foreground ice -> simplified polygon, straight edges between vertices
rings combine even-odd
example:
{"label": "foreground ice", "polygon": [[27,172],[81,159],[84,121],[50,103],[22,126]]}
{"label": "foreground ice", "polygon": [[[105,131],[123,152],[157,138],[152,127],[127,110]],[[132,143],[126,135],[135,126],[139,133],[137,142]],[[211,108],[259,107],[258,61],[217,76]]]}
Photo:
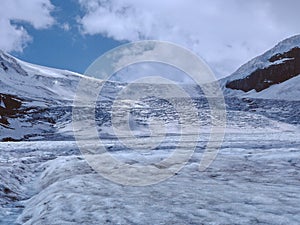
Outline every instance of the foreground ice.
{"label": "foreground ice", "polygon": [[[200,141],[194,155],[185,167],[171,178],[157,184],[143,187],[122,186],[105,179],[95,172],[88,164],[78,150],[74,141],[51,141],[8,143],[1,143],[0,173],[1,179],[0,224],[55,224],[59,225],[70,224],[300,224],[300,141],[299,127],[269,120],[267,127],[259,129],[246,120],[239,123],[229,124],[222,148],[213,164],[204,173],[198,170],[205,143]],[[138,163],[145,159],[152,160],[159,160],[168,154],[168,143],[164,148],[148,153],[143,157],[138,153],[127,150],[117,149],[111,153],[125,162]],[[107,140],[107,146],[113,145],[114,140]]]}

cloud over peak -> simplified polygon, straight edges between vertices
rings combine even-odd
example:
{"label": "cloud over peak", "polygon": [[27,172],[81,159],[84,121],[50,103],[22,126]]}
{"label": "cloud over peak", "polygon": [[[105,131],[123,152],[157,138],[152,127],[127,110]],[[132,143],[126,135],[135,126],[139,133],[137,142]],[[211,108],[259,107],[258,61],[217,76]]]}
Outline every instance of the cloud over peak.
{"label": "cloud over peak", "polygon": [[266,0],[241,1],[237,0],[176,0],[166,0],[162,1],[156,0],[149,1],[131,0],[79,0],[80,5],[84,9],[85,13],[79,21],[81,25],[83,33],[92,35],[99,34],[121,41],[134,41],[144,39],[156,39],[175,42],[188,48],[194,51],[205,59],[217,74],[219,76],[227,75],[232,72],[243,63],[260,53],[271,47],[282,39],[294,34],[300,31],[297,24],[293,21],[299,21],[300,17],[297,12],[289,17],[281,16],[288,14],[290,9],[295,12],[292,8],[299,4],[297,0],[278,1]]}

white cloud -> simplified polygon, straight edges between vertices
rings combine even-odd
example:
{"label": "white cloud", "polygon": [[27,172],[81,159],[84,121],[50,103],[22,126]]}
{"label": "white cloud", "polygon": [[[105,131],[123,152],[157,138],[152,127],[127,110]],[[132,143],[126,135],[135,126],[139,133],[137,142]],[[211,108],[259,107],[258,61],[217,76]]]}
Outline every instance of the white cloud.
{"label": "white cloud", "polygon": [[61,26],[61,27],[64,31],[68,31],[72,28],[71,27],[69,23],[63,23]]}
{"label": "white cloud", "polygon": [[300,8],[298,0],[254,0],[250,1],[230,0],[154,0],[149,1],[133,0],[78,0],[86,14],[79,20],[83,33],[92,35],[97,34],[101,34],[119,40],[133,41],[143,39],[156,39],[170,41],[180,44],[194,51],[205,59],[214,70],[218,76],[222,76],[227,75],[235,70],[239,66],[246,61],[270,48],[279,41],[289,36],[300,32],[300,27],[297,22],[300,21],[300,14],[296,11]]}
{"label": "white cloud", "polygon": [[32,39],[26,30],[22,26],[14,24],[17,22],[26,22],[32,25],[36,29],[42,29],[47,28],[55,22],[53,17],[50,14],[54,7],[49,0],[32,0],[28,1],[20,0],[2,0],[0,10],[0,49],[10,52],[11,51],[22,51],[26,44],[32,40]]}

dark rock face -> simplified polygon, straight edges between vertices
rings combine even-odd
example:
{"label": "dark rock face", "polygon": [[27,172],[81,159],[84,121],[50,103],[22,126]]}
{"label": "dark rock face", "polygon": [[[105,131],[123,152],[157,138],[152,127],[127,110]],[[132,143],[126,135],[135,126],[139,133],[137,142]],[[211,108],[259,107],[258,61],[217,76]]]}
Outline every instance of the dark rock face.
{"label": "dark rock face", "polygon": [[0,126],[9,126],[9,123],[8,118],[15,117],[18,112],[18,111],[22,104],[21,99],[17,98],[16,96],[4,94],[0,94]]}
{"label": "dark rock face", "polygon": [[237,90],[241,90],[247,92],[254,89],[258,92],[264,90],[272,85],[281,83],[300,74],[300,48],[296,47],[289,51],[281,54],[277,54],[273,56],[269,59],[269,62],[275,62],[282,59],[282,63],[274,64],[266,68],[258,69],[249,75],[242,79],[235,80],[231,81],[226,84],[226,88],[234,89]]}

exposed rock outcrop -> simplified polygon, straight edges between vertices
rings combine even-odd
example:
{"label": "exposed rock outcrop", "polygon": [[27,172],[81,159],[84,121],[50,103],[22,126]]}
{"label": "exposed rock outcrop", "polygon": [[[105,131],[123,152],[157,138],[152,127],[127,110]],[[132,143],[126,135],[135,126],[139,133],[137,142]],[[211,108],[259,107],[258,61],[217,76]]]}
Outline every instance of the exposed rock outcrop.
{"label": "exposed rock outcrop", "polygon": [[269,60],[272,64],[267,67],[262,69],[258,69],[245,77],[245,78],[234,80],[226,83],[226,87],[231,89],[240,90],[247,92],[253,90],[253,89],[259,92],[275,84],[281,83],[300,74],[300,47],[296,47],[288,51],[283,53],[279,53],[272,56]]}

